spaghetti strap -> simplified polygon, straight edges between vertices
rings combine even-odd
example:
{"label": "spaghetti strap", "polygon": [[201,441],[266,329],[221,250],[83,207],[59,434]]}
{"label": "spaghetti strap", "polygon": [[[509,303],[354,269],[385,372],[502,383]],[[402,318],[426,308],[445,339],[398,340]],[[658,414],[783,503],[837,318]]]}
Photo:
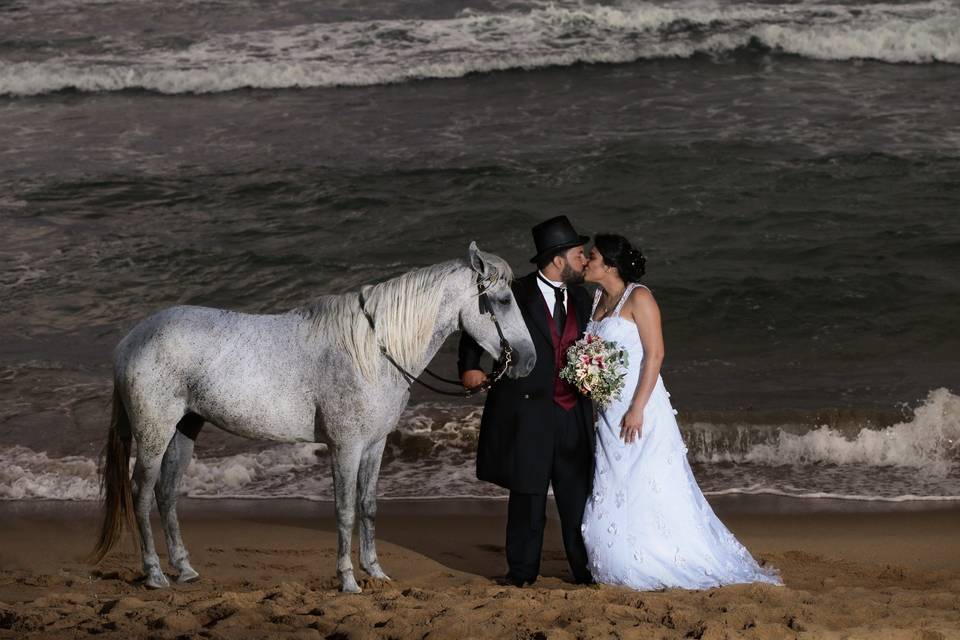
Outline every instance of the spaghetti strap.
{"label": "spaghetti strap", "polygon": [[590,314],[590,321],[594,321],[593,320],[603,289],[598,286],[595,292]]}
{"label": "spaghetti strap", "polygon": [[626,287],[615,309],[611,315],[611,317],[619,317],[622,307],[625,302],[629,297],[633,290],[638,286],[644,286],[637,283],[629,283]]}

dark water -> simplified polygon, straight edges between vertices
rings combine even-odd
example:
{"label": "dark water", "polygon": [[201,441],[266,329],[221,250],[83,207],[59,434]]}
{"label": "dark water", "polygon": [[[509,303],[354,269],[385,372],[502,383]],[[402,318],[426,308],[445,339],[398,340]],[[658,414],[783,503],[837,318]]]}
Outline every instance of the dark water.
{"label": "dark water", "polygon": [[[90,497],[92,457],[103,437],[112,347],[137,320],[162,307],[184,302],[269,314],[465,253],[469,241],[505,257],[523,274],[532,250],[528,227],[549,216],[567,214],[582,232],[618,231],[637,241],[648,257],[648,280],[662,309],[668,358],[663,370],[707,490],[897,497],[960,495],[957,469],[958,409],[960,269],[960,12],[954,3],[653,4],[421,3],[184,3],[172,12],[159,2],[0,2],[0,452],[20,471],[0,480],[0,497]],[[476,406],[438,404],[418,393],[385,465],[386,495],[422,495],[422,485],[445,495],[486,495],[490,490],[470,480]],[[213,471],[192,490],[243,495],[326,495],[292,471],[266,481],[277,464],[312,465],[315,449],[269,449],[205,433],[200,452]],[[452,343],[440,355],[438,367],[452,369]]]}

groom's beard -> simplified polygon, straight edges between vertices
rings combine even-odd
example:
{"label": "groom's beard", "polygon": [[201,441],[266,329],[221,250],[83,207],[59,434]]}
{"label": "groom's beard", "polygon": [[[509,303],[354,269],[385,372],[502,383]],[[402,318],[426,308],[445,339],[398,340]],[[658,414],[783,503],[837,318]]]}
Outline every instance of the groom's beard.
{"label": "groom's beard", "polygon": [[583,284],[585,280],[584,271],[576,272],[568,262],[565,265],[561,273],[561,281],[567,286]]}

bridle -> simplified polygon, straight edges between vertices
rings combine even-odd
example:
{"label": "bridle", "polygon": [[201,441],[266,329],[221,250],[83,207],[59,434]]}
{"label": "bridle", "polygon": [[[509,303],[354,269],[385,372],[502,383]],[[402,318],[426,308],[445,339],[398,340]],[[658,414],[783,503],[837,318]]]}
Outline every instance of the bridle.
{"label": "bridle", "polygon": [[[387,351],[383,345],[378,344],[379,350],[386,360],[395,367],[408,384],[416,383],[436,393],[443,395],[463,397],[469,397],[481,392],[486,391],[503,377],[513,360],[514,350],[505,337],[501,326],[494,311],[488,296],[488,291],[493,285],[493,280],[483,280],[482,276],[478,274],[476,283],[478,295],[478,301],[479,311],[481,315],[489,314],[497,331],[500,341],[500,355],[493,370],[487,380],[479,386],[468,389],[456,391],[443,390],[421,380],[402,367]],[[366,318],[375,337],[376,335],[375,320],[366,309],[366,301],[362,289],[358,294],[360,310]],[[442,377],[425,368],[426,373],[438,381],[460,387],[461,381]]]}

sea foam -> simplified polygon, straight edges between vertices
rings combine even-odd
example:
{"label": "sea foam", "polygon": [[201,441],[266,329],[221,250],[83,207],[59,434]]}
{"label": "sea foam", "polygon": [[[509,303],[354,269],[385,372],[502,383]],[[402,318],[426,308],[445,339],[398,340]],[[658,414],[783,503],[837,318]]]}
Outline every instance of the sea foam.
{"label": "sea foam", "polygon": [[[867,428],[845,433],[826,426],[772,425],[764,428],[698,423],[681,427],[702,489],[709,495],[744,494],[771,494],[801,497],[899,501],[960,499],[960,479],[957,475],[960,446],[960,397],[943,388],[934,390],[912,410],[910,419],[882,429]],[[410,408],[389,441],[378,489],[381,498],[503,497],[504,492],[493,485],[475,480],[473,459],[480,412],[421,405]],[[278,497],[332,500],[333,492],[328,451],[323,444],[287,444],[216,457],[204,457],[202,436],[195,457],[184,476],[181,493],[196,498],[265,498]],[[0,448],[0,499],[96,500],[100,495],[96,461],[79,455],[55,458],[22,446]]]}
{"label": "sea foam", "polygon": [[136,89],[172,94],[225,92],[242,88],[285,89],[386,84],[432,78],[458,78],[469,74],[590,63],[623,63],[655,58],[688,58],[698,54],[719,55],[746,49],[824,60],[868,59],[892,63],[960,63],[960,6],[944,1],[910,5],[793,5],[741,4],[736,5],[627,3],[617,6],[575,5],[541,5],[497,13],[466,11],[453,18],[438,20],[391,20],[320,23],[280,29],[215,35],[176,50],[143,47],[136,37],[112,38],[102,54],[63,55],[39,60],[0,62],[0,95],[30,96],[70,89],[92,93]]}
{"label": "sea foam", "polygon": [[960,397],[943,387],[929,392],[925,400],[913,409],[910,419],[882,429],[864,427],[855,433],[845,432],[827,425],[751,426],[728,425],[718,426],[707,423],[695,423],[684,429],[695,460],[705,464],[722,462],[747,463],[771,466],[820,464],[911,467],[929,474],[948,474],[960,460]]}

